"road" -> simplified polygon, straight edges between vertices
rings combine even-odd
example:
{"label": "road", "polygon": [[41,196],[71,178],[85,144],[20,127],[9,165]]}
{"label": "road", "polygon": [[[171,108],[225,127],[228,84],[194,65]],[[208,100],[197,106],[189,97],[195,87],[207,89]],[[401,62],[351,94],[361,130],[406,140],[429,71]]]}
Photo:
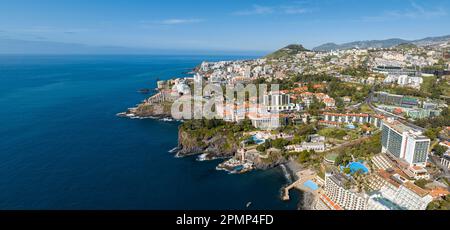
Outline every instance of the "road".
{"label": "road", "polygon": [[371,90],[368,97],[365,102],[368,106],[378,114],[388,117],[393,117],[395,118],[404,124],[418,130],[423,131],[421,132],[425,131],[425,129],[412,123],[408,121],[403,117],[389,112],[378,108],[372,104],[372,99],[374,92],[374,90],[376,86],[374,85]]}

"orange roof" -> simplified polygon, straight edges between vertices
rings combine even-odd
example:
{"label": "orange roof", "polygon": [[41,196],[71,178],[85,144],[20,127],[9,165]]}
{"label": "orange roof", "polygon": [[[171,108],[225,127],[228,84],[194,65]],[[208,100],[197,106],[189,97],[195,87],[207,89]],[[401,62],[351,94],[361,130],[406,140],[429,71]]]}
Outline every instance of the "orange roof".
{"label": "orange roof", "polygon": [[425,168],[418,166],[413,166],[412,168],[415,170],[420,171],[418,170],[422,170]]}
{"label": "orange roof", "polygon": [[316,93],[315,96],[320,99],[326,98],[329,96],[323,93]]}
{"label": "orange roof", "polygon": [[339,125],[339,123],[337,122],[330,121],[320,120],[319,123],[322,123],[334,125]]}
{"label": "orange roof", "polygon": [[330,199],[327,195],[323,194],[322,193],[320,197],[327,205],[331,205],[331,209],[332,208],[335,210],[342,210],[344,209]]}
{"label": "orange roof", "polygon": [[391,178],[392,175],[386,171],[384,170],[379,170],[377,173],[379,176],[391,184],[397,187],[398,189],[401,185],[400,183],[396,181]]}
{"label": "orange roof", "polygon": [[430,195],[434,198],[436,198],[446,196],[450,194],[450,193],[447,189],[440,187],[438,187],[436,188],[432,190],[431,189]]}
{"label": "orange roof", "polygon": [[314,90],[315,89],[319,89],[324,87],[324,85],[322,84],[317,84],[313,85]]}
{"label": "orange roof", "polygon": [[332,98],[326,98],[323,100],[325,103],[329,103],[327,102],[331,103],[336,101]]}
{"label": "orange roof", "polygon": [[404,111],[400,108],[395,108],[393,112],[393,113],[398,114],[404,113],[402,112]]}
{"label": "orange roof", "polygon": [[334,113],[324,112],[323,115],[336,116],[345,116],[360,117],[369,117],[369,114],[346,114]]}
{"label": "orange roof", "polygon": [[430,193],[426,190],[425,190],[410,182],[405,182],[403,185],[407,188],[415,193],[420,196],[423,197],[429,194]]}
{"label": "orange roof", "polygon": [[308,89],[308,87],[306,86],[302,87],[298,87],[293,89],[294,92],[306,92]]}
{"label": "orange roof", "polygon": [[373,114],[375,115],[371,115],[371,116],[376,118],[383,119],[385,118],[385,116],[377,114]]}
{"label": "orange roof", "polygon": [[300,95],[303,95],[311,96],[315,93],[310,92],[305,92]]}

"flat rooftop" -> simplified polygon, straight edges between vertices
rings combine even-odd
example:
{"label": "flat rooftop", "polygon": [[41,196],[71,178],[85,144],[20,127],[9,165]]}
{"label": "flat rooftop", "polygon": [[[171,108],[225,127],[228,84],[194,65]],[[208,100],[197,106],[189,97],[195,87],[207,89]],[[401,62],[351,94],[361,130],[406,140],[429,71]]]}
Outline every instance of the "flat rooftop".
{"label": "flat rooftop", "polygon": [[391,122],[384,120],[384,123],[393,129],[397,132],[401,134],[406,133],[408,133],[408,135],[412,136],[417,140],[429,140],[429,138],[423,135],[423,133],[419,130],[404,124],[401,122],[396,120]]}

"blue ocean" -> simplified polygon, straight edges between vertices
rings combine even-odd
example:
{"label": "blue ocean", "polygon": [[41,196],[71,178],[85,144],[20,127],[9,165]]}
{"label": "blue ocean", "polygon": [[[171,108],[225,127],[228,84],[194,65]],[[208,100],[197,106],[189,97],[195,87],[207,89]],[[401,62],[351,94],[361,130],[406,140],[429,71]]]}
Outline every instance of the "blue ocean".
{"label": "blue ocean", "polygon": [[0,210],[77,210],[81,209],[96,210],[162,210],[185,209],[189,210],[210,209],[232,210],[245,209],[248,202],[253,202],[249,209],[266,210],[295,210],[302,194],[293,193],[291,202],[280,201],[280,188],[288,182],[280,168],[264,171],[258,171],[243,175],[231,175],[214,169],[220,161],[198,162],[195,157],[179,158],[168,152],[177,145],[177,123],[169,123],[156,120],[136,120],[117,118],[116,114],[134,106],[148,96],[136,92],[143,88],[155,88],[157,79],[168,79],[175,76],[182,76],[204,60],[211,61],[241,59],[250,57],[210,56],[35,56],[5,55],[0,57]]}

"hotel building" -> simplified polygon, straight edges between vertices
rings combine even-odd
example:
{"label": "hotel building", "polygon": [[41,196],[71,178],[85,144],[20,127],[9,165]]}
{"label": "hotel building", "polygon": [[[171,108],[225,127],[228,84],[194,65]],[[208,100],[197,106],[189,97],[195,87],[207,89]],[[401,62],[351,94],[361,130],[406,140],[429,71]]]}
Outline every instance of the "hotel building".
{"label": "hotel building", "polygon": [[367,207],[367,197],[363,194],[358,193],[346,187],[351,183],[349,178],[342,174],[339,173],[335,174],[327,174],[325,180],[324,195],[320,198],[322,203],[326,204],[330,209],[335,210],[342,210],[340,209],[349,210],[365,210]]}
{"label": "hotel building", "polygon": [[265,95],[264,96],[263,103],[265,107],[266,107],[268,112],[281,112],[296,111],[300,111],[300,106],[291,102],[291,100],[290,95],[280,92],[271,92],[269,94]]}
{"label": "hotel building", "polygon": [[388,153],[398,159],[404,160],[411,166],[425,166],[428,158],[428,152],[430,145],[430,139],[426,137],[420,132],[397,121],[384,121],[382,127],[382,153]]}
{"label": "hotel building", "polygon": [[330,113],[323,113],[323,121],[331,123],[356,123],[360,124],[369,123],[374,125],[377,127],[381,127],[382,121],[384,117],[380,115],[362,114],[350,114]]}
{"label": "hotel building", "polygon": [[402,172],[397,170],[380,170],[372,175],[368,180],[369,182],[368,186],[375,191],[371,195],[368,204],[368,209],[373,210],[425,210],[429,204],[433,199],[429,192],[417,186],[413,183],[405,178],[405,175],[402,176]]}

